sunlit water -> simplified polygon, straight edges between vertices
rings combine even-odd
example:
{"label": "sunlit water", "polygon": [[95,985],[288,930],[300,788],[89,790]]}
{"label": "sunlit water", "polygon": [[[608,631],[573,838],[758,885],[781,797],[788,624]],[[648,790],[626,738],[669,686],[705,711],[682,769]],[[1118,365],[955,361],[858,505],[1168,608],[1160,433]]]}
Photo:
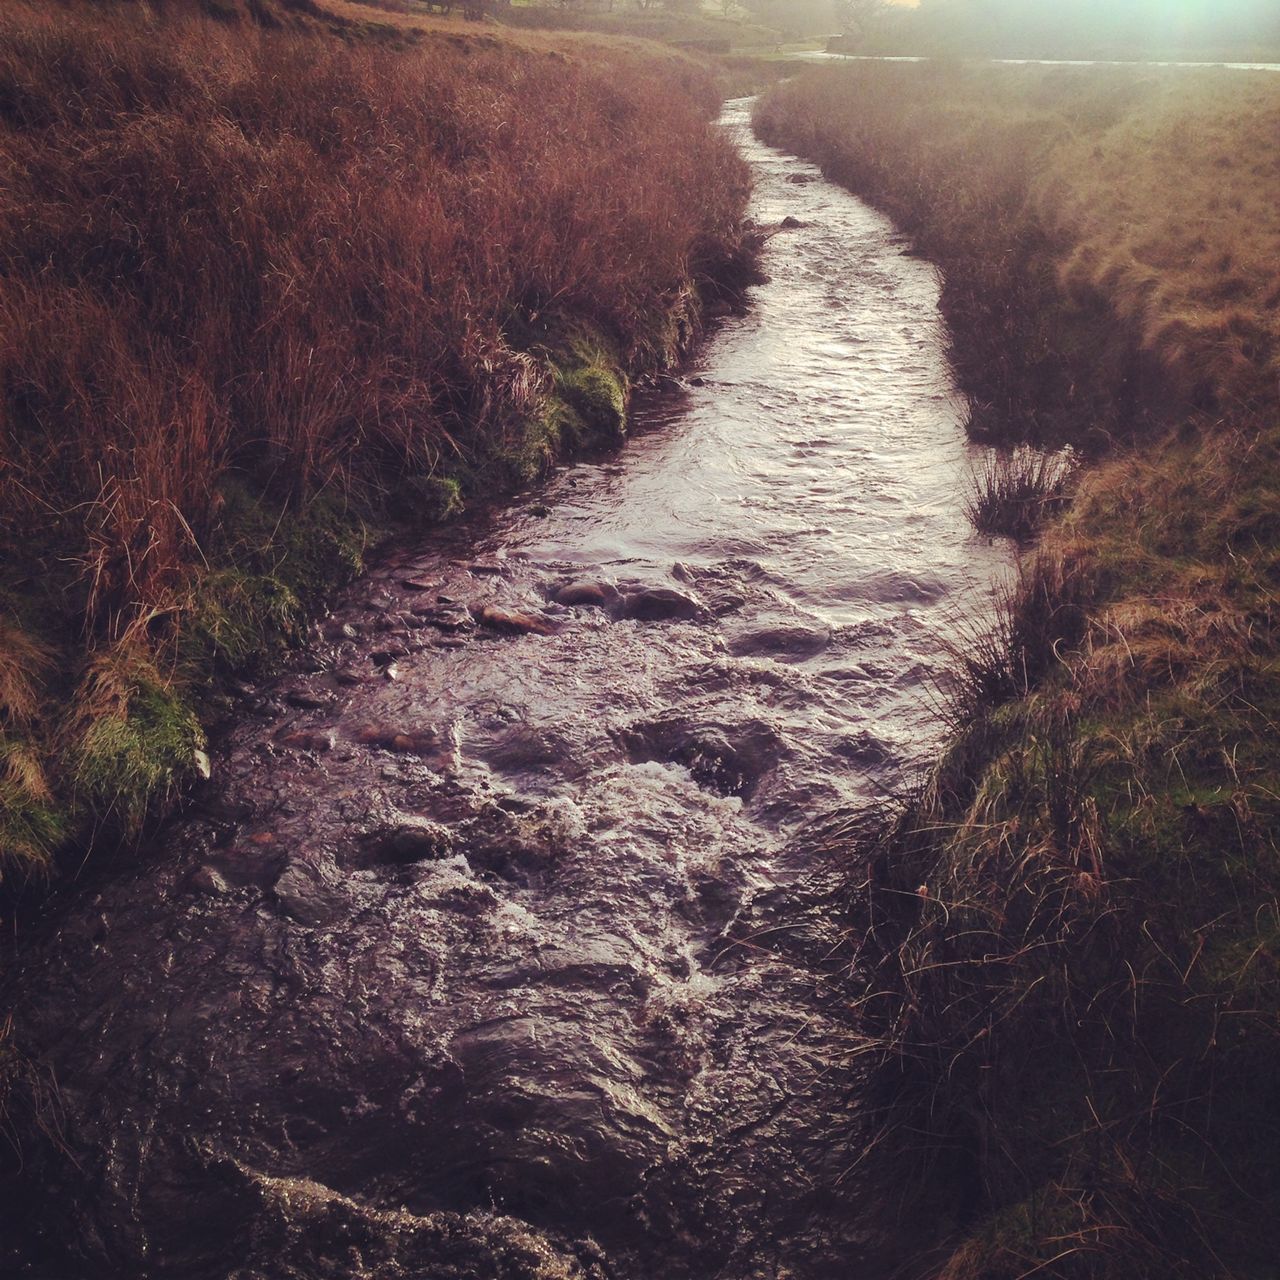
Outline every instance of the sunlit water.
{"label": "sunlit water", "polygon": [[[1188,60],[1098,59],[973,58],[966,61],[996,65],[1083,66],[1130,67],[1138,69],[1155,67],[1162,68],[1221,68],[1235,70],[1255,70],[1280,71],[1280,63],[1269,62],[1192,61]],[[806,50],[791,53],[786,56],[797,61],[820,62],[896,62],[917,63],[931,61],[931,57],[903,55],[859,55],[820,50]]]}
{"label": "sunlit water", "polygon": [[[20,1118],[25,1169],[4,1201],[7,1275],[286,1277],[844,1277],[870,1274],[881,1252],[867,1188],[856,1179],[857,1046],[836,977],[844,959],[816,831],[898,785],[940,742],[934,686],[957,615],[981,612],[1007,552],[972,537],[961,511],[968,456],[939,331],[937,278],[885,220],[800,161],[753,141],[742,102],[724,116],[756,172],[753,217],[776,231],[748,312],[724,321],[686,382],[638,397],[634,439],[618,457],[570,467],[521,501],[391,557],[347,595],[298,669],[257,696],[216,752],[214,782],[140,863],[61,907],[57,927],[19,947],[19,1037],[57,1076],[61,1128],[42,1133]],[[472,621],[487,603],[534,615],[545,634],[504,634]],[[566,583],[603,603],[556,604]]]}

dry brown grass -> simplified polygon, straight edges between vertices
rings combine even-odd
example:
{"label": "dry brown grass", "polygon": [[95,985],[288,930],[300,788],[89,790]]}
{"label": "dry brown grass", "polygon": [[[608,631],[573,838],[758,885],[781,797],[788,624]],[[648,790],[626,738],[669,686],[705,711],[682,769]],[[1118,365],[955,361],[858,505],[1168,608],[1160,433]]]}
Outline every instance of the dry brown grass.
{"label": "dry brown grass", "polygon": [[1177,379],[1186,398],[1233,410],[1280,405],[1280,83],[1269,73],[1198,71],[1154,76],[1135,85],[1132,101],[1112,124],[1073,130],[1073,137],[1054,148],[1033,186],[1032,203],[1057,251],[1059,278],[1067,292],[1084,290],[1107,298],[1122,321],[1137,328],[1143,348]]}
{"label": "dry brown grass", "polygon": [[694,102],[625,58],[600,71],[563,58],[534,59],[497,45],[445,59],[183,22],[156,28],[117,12],[110,22],[18,10],[0,33],[1,150],[10,179],[1,207],[4,535],[11,540],[59,522],[77,526],[71,553],[83,564],[89,629],[117,631],[208,538],[218,506],[218,477],[229,467],[249,467],[296,495],[409,470],[431,473],[535,413],[545,377],[521,347],[527,329],[568,315],[609,335],[633,363],[648,357],[657,322],[732,237],[745,183],[738,160],[706,127]]}
{"label": "dry brown grass", "polygon": [[[208,20],[184,5],[44,6],[9,0],[0,7],[0,430],[0,613],[5,625],[59,647],[54,704],[130,643],[153,676],[126,684],[164,742],[161,793],[193,749],[177,750],[157,683],[172,683],[208,566],[245,572],[259,618],[296,617],[293,595],[323,592],[330,569],[288,537],[298,521],[310,522],[345,565],[356,519],[421,503],[442,510],[469,484],[490,492],[530,479],[570,444],[551,413],[557,351],[584,333],[622,375],[667,363],[697,330],[699,296],[739,250],[748,176],[740,159],[709,124],[716,97],[712,75],[680,54],[600,41],[576,57],[546,42],[441,34],[408,48],[333,35],[318,18],[301,28]],[[0,692],[28,747],[43,743],[48,780],[65,796],[76,769],[57,764],[63,711],[33,716],[28,642],[0,661]],[[115,755],[125,774],[146,773],[126,733]],[[201,630],[213,651],[232,629],[244,651],[253,626]],[[315,5],[266,5],[271,14],[308,17]],[[109,806],[109,767],[90,790]]]}

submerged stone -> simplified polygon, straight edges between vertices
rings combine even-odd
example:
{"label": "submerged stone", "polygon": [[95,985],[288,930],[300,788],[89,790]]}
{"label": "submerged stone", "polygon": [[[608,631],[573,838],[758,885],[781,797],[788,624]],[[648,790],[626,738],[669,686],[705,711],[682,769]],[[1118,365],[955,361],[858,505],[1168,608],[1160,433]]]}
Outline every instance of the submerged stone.
{"label": "submerged stone", "polygon": [[556,630],[555,625],[548,620],[526,612],[486,604],[479,606],[473,606],[472,612],[477,621],[488,628],[510,634],[535,634],[547,636],[554,634]]}
{"label": "submerged stone", "polygon": [[213,897],[221,896],[230,891],[230,886],[225,878],[215,869],[207,865],[198,869],[191,877],[189,884],[193,891]]}
{"label": "submerged stone", "polygon": [[334,888],[317,868],[306,862],[293,862],[281,873],[274,886],[274,895],[277,906],[285,915],[302,924],[317,927],[327,924],[336,918],[341,908],[340,899]]}
{"label": "submerged stone", "polygon": [[603,606],[618,595],[617,590],[606,584],[593,581],[581,581],[567,584],[556,591],[553,598],[557,603],[567,606]]}
{"label": "submerged stone", "polygon": [[634,586],[622,588],[622,616],[642,621],[679,620],[691,620],[700,616],[703,610],[696,598],[673,588],[661,586]]}
{"label": "submerged stone", "polygon": [[287,734],[278,740],[282,745],[302,750],[326,752],[333,748],[335,740],[333,732],[325,730],[299,730]]}
{"label": "submerged stone", "polygon": [[431,756],[448,749],[448,744],[439,731],[431,727],[413,730],[384,726],[367,725],[357,730],[353,736],[355,741],[363,745],[376,747],[397,753],[424,756]]}
{"label": "submerged stone", "polygon": [[452,836],[448,828],[438,823],[421,818],[409,818],[383,833],[380,843],[381,852],[387,861],[406,863],[446,857],[452,850]]}

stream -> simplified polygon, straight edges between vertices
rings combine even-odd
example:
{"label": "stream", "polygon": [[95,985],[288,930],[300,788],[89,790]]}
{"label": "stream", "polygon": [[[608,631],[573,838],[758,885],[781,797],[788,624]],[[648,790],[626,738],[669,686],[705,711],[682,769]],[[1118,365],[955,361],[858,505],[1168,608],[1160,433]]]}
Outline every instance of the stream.
{"label": "stream", "polygon": [[972,536],[961,509],[971,455],[945,357],[936,276],[886,220],[801,161],[756,142],[744,100],[722,116],[755,170],[752,217],[773,233],[749,308],[718,326],[682,378],[636,395],[630,441],[618,455],[565,467],[534,492],[385,556],[344,594],[284,676],[246,695],[246,709],[213,749],[213,778],[139,859],[69,895],[16,941],[10,999],[18,1043],[42,1065],[40,1123],[16,1106],[0,1189],[0,1272],[19,1278],[235,1278],[770,1280],[876,1275],[886,1247],[856,1167],[857,1044],[838,985],[843,943],[827,905],[834,873],[821,851],[823,828],[899,786],[941,743],[936,686],[957,617],[982,615],[1010,552]]}

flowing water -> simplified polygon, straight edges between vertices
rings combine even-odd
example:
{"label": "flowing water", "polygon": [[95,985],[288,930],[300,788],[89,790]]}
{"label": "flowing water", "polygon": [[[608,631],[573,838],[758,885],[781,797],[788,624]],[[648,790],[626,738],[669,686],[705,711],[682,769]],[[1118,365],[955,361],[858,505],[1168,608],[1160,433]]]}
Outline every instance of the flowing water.
{"label": "flowing water", "polygon": [[798,160],[756,143],[738,102],[723,117],[756,170],[753,216],[774,233],[749,310],[722,323],[686,379],[638,397],[632,440],[618,457],[572,466],[521,500],[388,557],[345,596],[293,670],[255,695],[215,751],[213,781],[132,870],[102,877],[20,940],[12,995],[21,1042],[48,1067],[44,1129],[17,1113],[24,1166],[4,1198],[0,1270],[16,1276],[347,1277],[845,1277],[871,1274],[879,1254],[866,1187],[855,1177],[856,1047],[833,974],[843,961],[814,834],[832,814],[863,808],[935,751],[941,735],[932,688],[956,614],[983,609],[1006,553],[970,536],[961,511],[968,455],[942,346],[935,275],[884,219]]}

